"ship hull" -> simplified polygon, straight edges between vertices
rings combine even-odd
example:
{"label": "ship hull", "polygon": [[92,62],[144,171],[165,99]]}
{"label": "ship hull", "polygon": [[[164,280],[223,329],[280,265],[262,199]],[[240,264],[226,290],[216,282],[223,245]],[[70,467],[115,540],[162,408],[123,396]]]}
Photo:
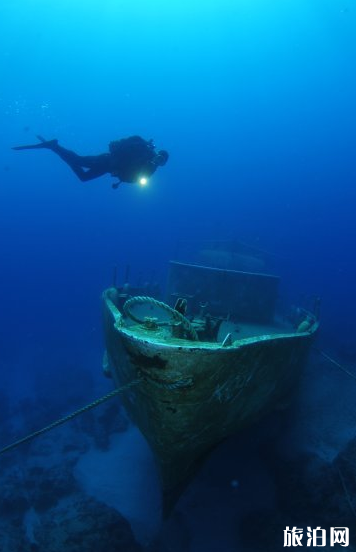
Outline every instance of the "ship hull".
{"label": "ship hull", "polygon": [[297,383],[317,326],[316,324],[306,332],[263,335],[237,340],[225,347],[220,343],[206,343],[163,337],[160,331],[153,331],[140,326],[125,327],[122,322],[122,315],[111,299],[111,291],[104,292],[104,324],[107,352],[111,375],[118,387],[135,380],[140,382],[123,394],[122,401],[131,419],[139,428],[147,440],[155,456],[161,477],[165,512],[169,511],[181,492],[211,449],[227,437],[243,429],[286,402]]}

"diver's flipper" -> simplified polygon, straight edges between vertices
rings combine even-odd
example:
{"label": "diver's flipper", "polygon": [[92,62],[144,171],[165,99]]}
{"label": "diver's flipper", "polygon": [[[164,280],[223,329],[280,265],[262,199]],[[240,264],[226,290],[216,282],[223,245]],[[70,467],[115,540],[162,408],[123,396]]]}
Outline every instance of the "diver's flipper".
{"label": "diver's flipper", "polygon": [[53,149],[58,145],[58,141],[59,140],[55,139],[48,141],[46,141],[43,137],[39,136],[36,137],[40,140],[40,143],[31,145],[27,145],[11,147],[14,150],[36,149]]}

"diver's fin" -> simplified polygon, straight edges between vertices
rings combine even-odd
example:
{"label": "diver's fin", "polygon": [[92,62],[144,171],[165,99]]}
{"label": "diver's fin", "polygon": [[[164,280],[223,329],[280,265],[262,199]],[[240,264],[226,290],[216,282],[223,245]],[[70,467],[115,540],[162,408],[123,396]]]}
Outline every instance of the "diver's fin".
{"label": "diver's fin", "polygon": [[57,144],[58,146],[58,140],[56,139],[51,140],[47,141],[41,136],[38,135],[37,137],[40,141],[40,143],[31,145],[27,145],[19,146],[12,147],[13,150],[37,149],[44,149],[42,148],[53,149]]}

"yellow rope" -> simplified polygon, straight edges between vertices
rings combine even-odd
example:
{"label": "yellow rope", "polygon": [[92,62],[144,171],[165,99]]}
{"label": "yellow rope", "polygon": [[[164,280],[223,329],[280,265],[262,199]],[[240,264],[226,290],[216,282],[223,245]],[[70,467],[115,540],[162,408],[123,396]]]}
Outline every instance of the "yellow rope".
{"label": "yellow rope", "polygon": [[63,424],[84,413],[91,409],[92,409],[107,401],[141,382],[142,380],[138,379],[116,389],[102,397],[83,407],[60,419],[43,428],[32,433],[1,449],[0,450],[0,455],[1,455],[45,433],[50,431],[56,427]]}

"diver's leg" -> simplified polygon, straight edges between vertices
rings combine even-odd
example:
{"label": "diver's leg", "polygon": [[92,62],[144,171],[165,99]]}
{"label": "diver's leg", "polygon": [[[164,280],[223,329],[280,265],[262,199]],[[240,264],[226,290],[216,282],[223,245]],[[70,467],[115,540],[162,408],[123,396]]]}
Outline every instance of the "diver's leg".
{"label": "diver's leg", "polygon": [[[88,181],[110,172],[110,154],[102,154],[95,156],[81,156],[72,151],[65,148],[59,145],[57,139],[47,141],[41,136],[36,136],[40,141],[40,143],[32,145],[18,146],[11,148],[16,150],[33,149],[49,149],[55,153],[64,161],[68,164],[68,165],[81,181]],[[83,170],[83,167],[90,169],[87,171]]]}
{"label": "diver's leg", "polygon": [[99,168],[92,168],[88,170],[84,170],[83,168],[79,166],[73,165],[67,162],[68,165],[76,175],[82,182],[88,181],[99,177],[102,176],[108,172],[107,170],[102,170],[98,167]]}
{"label": "diver's leg", "polygon": [[12,147],[13,150],[17,150],[38,149],[50,149],[56,145],[57,144],[58,146],[58,140],[54,139],[54,140],[47,141],[42,138],[43,137],[38,137],[41,141],[40,143],[27,145],[18,146]]}
{"label": "diver's leg", "polygon": [[81,156],[72,151],[61,146],[56,141],[51,141],[47,147],[49,149],[55,153],[64,161],[71,166],[71,165],[75,166],[84,167],[90,168],[91,166],[90,159],[87,159],[86,156]]}
{"label": "diver's leg", "polygon": [[[89,181],[110,172],[109,155],[107,154],[102,154],[95,156],[81,156],[70,150],[58,145],[58,143],[51,143],[48,149],[50,149],[60,157],[72,170],[81,181]],[[84,171],[83,167],[89,169],[88,171]]]}
{"label": "diver's leg", "polygon": [[55,139],[47,141],[42,136],[37,136],[41,143],[36,144],[17,146],[11,148],[15,150],[38,149],[48,149],[54,152],[59,156],[67,163],[74,166],[75,165],[90,168],[95,164],[95,156],[81,156],[72,151],[67,149],[63,147],[58,144],[58,140]]}

